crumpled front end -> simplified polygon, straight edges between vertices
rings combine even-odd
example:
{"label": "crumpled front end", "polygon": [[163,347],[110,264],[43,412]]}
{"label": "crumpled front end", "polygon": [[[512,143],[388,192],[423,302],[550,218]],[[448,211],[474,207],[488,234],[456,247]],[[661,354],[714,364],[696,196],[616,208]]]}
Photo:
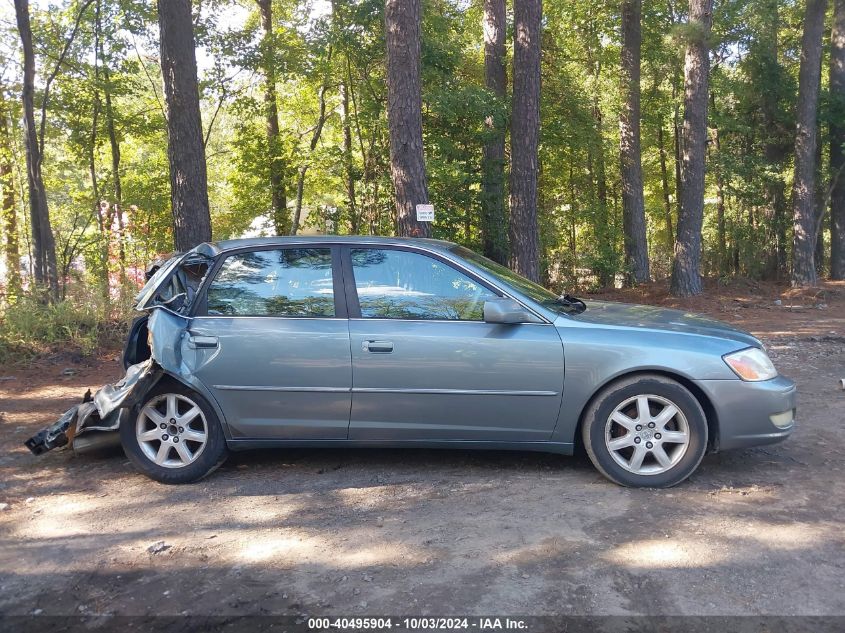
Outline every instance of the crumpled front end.
{"label": "crumpled front end", "polygon": [[92,431],[113,432],[119,429],[121,411],[132,407],[154,386],[164,371],[152,357],[128,368],[124,377],[116,383],[104,386],[91,397],[90,390],[86,393],[81,403],[67,410],[56,422],[25,441],[25,444],[33,454],[39,455],[52,449],[74,443],[77,438]]}
{"label": "crumpled front end", "polygon": [[148,312],[147,316],[139,317],[133,324],[124,354],[125,375],[120,381],[102,387],[92,397],[89,389],[82,402],[65,412],[58,421],[24,442],[33,454],[38,455],[57,447],[70,445],[77,451],[77,444],[94,445],[93,441],[75,442],[81,437],[90,438],[98,432],[116,437],[115,431],[119,429],[122,414],[127,414],[143,398],[165,373],[180,378],[190,378],[191,367],[183,363],[182,342],[190,320],[186,315],[201,283],[210,268],[212,253],[209,245],[200,245],[187,254],[175,256],[153,271],[148,282],[138,296],[138,309]]}

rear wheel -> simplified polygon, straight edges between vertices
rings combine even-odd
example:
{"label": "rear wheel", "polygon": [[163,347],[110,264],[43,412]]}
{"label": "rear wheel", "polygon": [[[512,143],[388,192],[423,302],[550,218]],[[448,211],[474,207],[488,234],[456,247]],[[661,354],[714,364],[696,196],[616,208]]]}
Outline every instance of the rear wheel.
{"label": "rear wheel", "polygon": [[584,445],[591,460],[599,471],[613,481],[622,485],[636,487],[670,487],[682,482],[697,468],[706,450],[707,442],[707,424],[705,415],[697,399],[680,383],[658,375],[639,375],[611,384],[598,395],[585,413],[582,429]]}
{"label": "rear wheel", "polygon": [[206,476],[222,464],[227,454],[225,439],[217,416],[206,400],[196,392],[174,381],[167,380],[151,391],[133,414],[125,417],[120,426],[121,441],[128,457],[143,472],[156,481],[173,484],[194,482]]}

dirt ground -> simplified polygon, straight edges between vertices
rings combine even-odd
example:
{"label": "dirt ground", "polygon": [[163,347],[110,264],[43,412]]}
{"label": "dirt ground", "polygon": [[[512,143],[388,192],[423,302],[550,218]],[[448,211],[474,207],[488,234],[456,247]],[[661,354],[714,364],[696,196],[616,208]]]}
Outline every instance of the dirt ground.
{"label": "dirt ground", "polygon": [[0,367],[0,503],[0,591],[0,614],[241,615],[479,614],[845,615],[845,393],[837,384],[845,375],[845,284],[827,284],[820,293],[802,294],[750,283],[710,287],[706,297],[684,302],[668,300],[662,286],[605,295],[615,299],[671,305],[707,313],[750,330],[763,338],[779,370],[799,382],[799,426],[791,439],[780,445],[707,456],[691,480],[671,490],[626,490],[603,479],[585,459],[530,453],[409,450],[298,450],[236,454],[210,478],[193,486],[167,487],[137,474],[123,455],[82,458],[61,450],[34,458],[22,442],[78,400],[85,390],[121,376],[115,352],[85,364],[52,359],[31,367]]}

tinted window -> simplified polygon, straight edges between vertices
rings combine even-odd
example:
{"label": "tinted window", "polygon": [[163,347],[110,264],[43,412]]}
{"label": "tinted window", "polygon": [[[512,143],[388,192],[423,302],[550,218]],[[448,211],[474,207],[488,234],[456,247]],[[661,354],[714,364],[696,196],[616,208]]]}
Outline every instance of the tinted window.
{"label": "tinted window", "polygon": [[448,265],[430,257],[408,251],[369,249],[353,249],[351,253],[354,276],[362,317],[373,318],[446,320],[483,320],[483,305],[485,300],[496,298],[495,294],[477,282]]}
{"label": "tinted window", "polygon": [[299,317],[331,317],[335,315],[331,257],[330,249],[280,249],[241,253],[227,257],[209,288],[207,295],[207,310],[209,315]]}

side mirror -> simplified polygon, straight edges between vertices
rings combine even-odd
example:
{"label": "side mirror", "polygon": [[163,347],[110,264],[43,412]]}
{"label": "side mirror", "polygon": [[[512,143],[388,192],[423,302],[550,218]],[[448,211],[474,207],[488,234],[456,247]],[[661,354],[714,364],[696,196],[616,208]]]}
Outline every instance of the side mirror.
{"label": "side mirror", "polygon": [[498,299],[485,301],[483,308],[484,321],[488,323],[509,324],[526,323],[535,322],[535,318],[523,307],[513,299],[505,298]]}

